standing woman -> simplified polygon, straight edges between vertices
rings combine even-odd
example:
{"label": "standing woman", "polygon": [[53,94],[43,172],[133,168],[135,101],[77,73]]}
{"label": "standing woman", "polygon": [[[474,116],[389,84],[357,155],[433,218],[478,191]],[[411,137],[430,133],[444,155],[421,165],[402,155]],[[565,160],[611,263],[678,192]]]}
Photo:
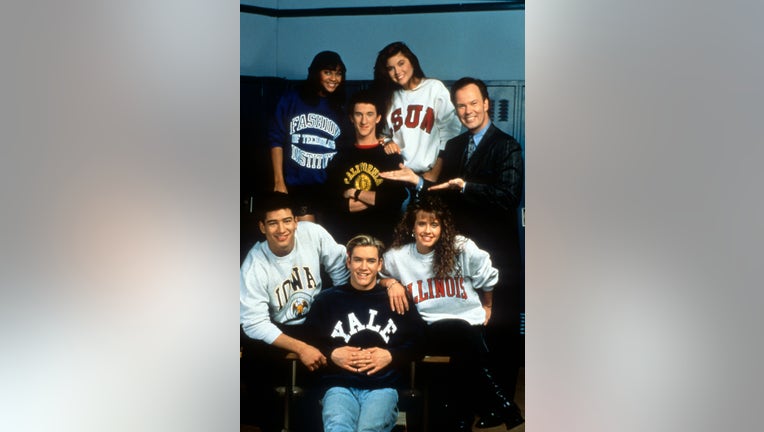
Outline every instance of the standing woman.
{"label": "standing woman", "polygon": [[386,127],[384,132],[393,140],[384,146],[387,153],[401,152],[405,165],[429,181],[436,182],[440,171],[440,166],[436,162],[438,153],[445,148],[445,143],[460,132],[461,125],[456,115],[449,92],[442,82],[436,79],[426,78],[416,55],[402,42],[395,42],[388,45],[379,52],[374,67],[374,87],[384,104]]}
{"label": "standing woman", "polygon": [[325,168],[336,153],[336,143],[347,121],[342,109],[345,98],[345,80],[346,68],[339,55],[332,51],[322,51],[315,56],[308,70],[308,76],[305,82],[295,90],[288,91],[280,98],[269,129],[269,141],[274,182],[273,190],[290,194],[295,206],[295,215],[298,220],[314,221],[318,205],[317,197],[321,197],[321,189],[326,180]]}
{"label": "standing woman", "polygon": [[447,377],[452,380],[445,395],[452,430],[471,431],[475,413],[482,415],[477,427],[491,427],[503,423],[510,429],[524,421],[517,407],[501,386],[497,384],[487,362],[488,349],[484,339],[485,325],[490,321],[494,287],[498,281],[498,270],[493,267],[489,254],[478,248],[473,241],[456,233],[451,214],[437,196],[427,194],[410,205],[396,229],[391,249],[384,254],[384,277],[397,279],[391,283],[386,283],[391,301],[395,295],[405,295],[405,287],[426,324],[427,354],[451,356]]}

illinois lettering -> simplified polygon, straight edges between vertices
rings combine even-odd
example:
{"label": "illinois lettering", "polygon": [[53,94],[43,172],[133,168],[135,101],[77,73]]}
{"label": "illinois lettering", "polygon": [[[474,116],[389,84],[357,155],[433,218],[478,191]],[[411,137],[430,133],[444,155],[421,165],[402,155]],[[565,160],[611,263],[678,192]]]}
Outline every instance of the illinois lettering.
{"label": "illinois lettering", "polygon": [[446,278],[429,278],[425,280],[420,280],[407,284],[407,289],[411,294],[415,304],[432,299],[446,297],[467,299],[467,295],[464,286],[464,277],[448,277]]}

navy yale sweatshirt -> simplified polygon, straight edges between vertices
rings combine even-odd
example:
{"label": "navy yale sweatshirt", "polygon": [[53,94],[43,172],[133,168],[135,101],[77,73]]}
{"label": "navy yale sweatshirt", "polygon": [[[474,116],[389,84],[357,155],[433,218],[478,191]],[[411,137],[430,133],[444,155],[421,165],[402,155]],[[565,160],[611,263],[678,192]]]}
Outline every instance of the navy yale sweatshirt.
{"label": "navy yale sweatshirt", "polygon": [[[311,341],[327,358],[329,364],[327,368],[322,369],[321,386],[327,388],[337,386],[367,389],[390,388],[398,388],[401,384],[401,373],[411,361],[421,358],[424,327],[424,322],[414,306],[403,315],[399,315],[390,309],[389,299],[385,289],[379,284],[369,291],[358,291],[349,284],[345,284],[323,291],[316,297],[305,322],[312,336]],[[389,350],[392,356],[392,362],[386,367],[372,375],[347,371],[331,362],[331,353],[335,349],[346,345],[363,348],[379,347]]]}

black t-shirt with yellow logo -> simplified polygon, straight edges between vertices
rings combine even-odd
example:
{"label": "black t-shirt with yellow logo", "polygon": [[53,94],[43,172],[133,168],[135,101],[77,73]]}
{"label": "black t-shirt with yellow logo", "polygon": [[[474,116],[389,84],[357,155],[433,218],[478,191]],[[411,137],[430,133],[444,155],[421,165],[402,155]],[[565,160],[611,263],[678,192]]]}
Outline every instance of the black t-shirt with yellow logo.
{"label": "black t-shirt with yellow logo", "polygon": [[[400,154],[387,155],[381,145],[370,148],[360,148],[348,145],[341,147],[327,167],[327,181],[325,187],[325,197],[326,211],[323,218],[319,222],[327,228],[338,243],[343,244],[355,235],[361,233],[371,234],[383,241],[387,247],[393,235],[393,230],[402,215],[401,206],[408,195],[405,183],[384,179],[379,176],[380,172],[397,170],[403,161]],[[349,188],[375,192],[374,205],[358,212],[350,212],[348,199],[343,198],[343,192]]]}

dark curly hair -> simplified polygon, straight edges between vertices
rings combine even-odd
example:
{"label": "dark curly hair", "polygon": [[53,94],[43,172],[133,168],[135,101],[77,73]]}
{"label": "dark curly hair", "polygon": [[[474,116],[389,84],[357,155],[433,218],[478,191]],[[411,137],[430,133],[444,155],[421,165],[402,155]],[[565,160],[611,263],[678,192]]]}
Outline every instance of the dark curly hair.
{"label": "dark curly hair", "polygon": [[450,211],[440,198],[433,194],[427,194],[418,201],[409,205],[404,215],[396,227],[392,244],[392,248],[398,248],[412,241],[412,235],[418,212],[432,213],[440,223],[441,229],[441,235],[434,248],[433,270],[436,278],[444,278],[456,271],[457,257],[460,252],[456,244],[457,231]]}

